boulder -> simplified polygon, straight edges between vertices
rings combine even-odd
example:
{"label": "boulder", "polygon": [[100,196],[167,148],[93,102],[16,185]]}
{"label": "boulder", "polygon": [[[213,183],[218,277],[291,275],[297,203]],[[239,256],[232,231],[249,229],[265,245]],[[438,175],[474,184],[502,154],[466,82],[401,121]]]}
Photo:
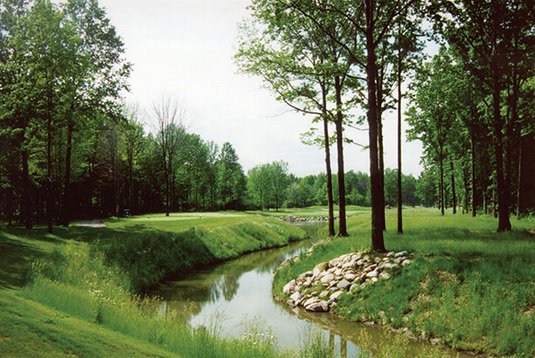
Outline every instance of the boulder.
{"label": "boulder", "polygon": [[339,289],[344,290],[350,286],[351,284],[348,280],[344,279],[341,280],[341,281],[337,283],[336,287],[341,288]]}
{"label": "boulder", "polygon": [[296,288],[296,281],[294,280],[292,280],[286,284],[283,288],[283,293],[286,295],[288,295],[294,292],[295,292]]}

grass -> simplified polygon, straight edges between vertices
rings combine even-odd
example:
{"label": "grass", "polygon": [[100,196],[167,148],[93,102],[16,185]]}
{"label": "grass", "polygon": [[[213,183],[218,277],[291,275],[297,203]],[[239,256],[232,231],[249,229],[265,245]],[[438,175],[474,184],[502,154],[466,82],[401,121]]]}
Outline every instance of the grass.
{"label": "grass", "polygon": [[219,337],[217,326],[192,330],[176,315],[157,316],[155,299],[138,297],[135,293],[154,284],[169,273],[219,261],[263,248],[284,245],[290,241],[304,239],[305,233],[299,229],[277,220],[249,215],[221,215],[211,215],[203,220],[184,218],[162,220],[162,216],[153,215],[149,218],[131,218],[111,221],[108,228],[99,229],[75,227],[67,229],[57,228],[54,235],[45,234],[44,227],[31,231],[13,228],[0,229],[0,256],[2,262],[0,276],[0,356],[7,356],[124,356],[245,357],[278,357],[287,355],[278,351],[273,343],[263,337],[249,335],[239,339],[223,339]]}
{"label": "grass", "polygon": [[[530,357],[535,355],[535,265],[535,237],[527,231],[535,227],[534,219],[513,220],[514,232],[495,234],[496,220],[486,216],[474,218],[464,215],[447,215],[442,217],[434,210],[410,209],[405,211],[405,234],[401,236],[390,230],[385,234],[385,244],[389,250],[408,250],[416,254],[415,262],[392,279],[343,296],[336,310],[338,315],[357,321],[374,321],[393,328],[408,327],[415,336],[428,339],[437,338],[446,344],[455,348],[500,355],[509,355]],[[325,241],[317,246],[312,254],[278,271],[274,284],[274,293],[279,294],[284,284],[301,273],[310,269],[316,264],[350,251],[366,250],[369,246],[369,217],[360,215],[349,219],[350,238],[339,238]],[[395,211],[387,211],[387,228],[395,228]]]}

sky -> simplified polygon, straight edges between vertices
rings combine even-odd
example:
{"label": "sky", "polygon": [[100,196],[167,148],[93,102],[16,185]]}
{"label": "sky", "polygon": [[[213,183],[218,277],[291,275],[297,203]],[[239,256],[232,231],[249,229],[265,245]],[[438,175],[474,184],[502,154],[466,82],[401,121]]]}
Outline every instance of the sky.
{"label": "sky", "polygon": [[[134,66],[130,81],[131,90],[126,96],[128,103],[136,104],[145,111],[144,120],[147,130],[154,131],[155,124],[152,106],[164,97],[175,98],[186,113],[184,123],[189,131],[199,134],[204,140],[211,140],[220,145],[229,141],[236,150],[245,172],[257,165],[279,160],[287,162],[291,173],[300,176],[325,172],[324,149],[303,144],[299,136],[311,127],[310,118],[291,110],[284,104],[276,101],[275,96],[259,78],[239,73],[233,58],[238,42],[238,26],[248,15],[247,7],[251,0],[100,0],[101,5],[105,7],[110,19],[125,43],[126,57]],[[384,118],[385,167],[397,167],[397,153],[396,144],[397,122],[395,113],[386,113]],[[356,145],[346,144],[344,148],[345,170],[369,171],[369,153]],[[421,172],[420,157],[422,151],[420,142],[403,143],[403,173],[417,175]],[[367,144],[367,132],[347,131],[359,143]],[[333,170],[336,170],[336,153],[333,149]]]}

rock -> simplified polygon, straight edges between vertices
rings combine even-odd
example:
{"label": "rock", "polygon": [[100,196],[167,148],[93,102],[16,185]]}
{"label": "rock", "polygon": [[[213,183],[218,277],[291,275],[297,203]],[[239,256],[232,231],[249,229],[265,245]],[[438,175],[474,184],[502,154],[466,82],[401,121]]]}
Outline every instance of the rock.
{"label": "rock", "polygon": [[300,300],[301,296],[302,295],[298,292],[294,292],[290,297],[291,300],[295,303],[296,303]]}
{"label": "rock", "polygon": [[343,291],[338,291],[336,292],[335,292],[330,296],[329,301],[333,302],[337,301],[339,297],[343,294]]}
{"label": "rock", "polygon": [[375,263],[379,263],[383,260],[379,257],[375,257],[374,260]]}
{"label": "rock", "polygon": [[356,263],[357,266],[363,266],[365,263],[366,262],[362,259],[359,259]]}
{"label": "rock", "polygon": [[379,274],[379,278],[385,280],[389,280],[391,278],[391,274],[390,274],[387,272],[382,272]]}
{"label": "rock", "polygon": [[283,293],[286,295],[288,295],[292,293],[296,290],[296,281],[294,280],[292,280],[286,284],[283,288]]}
{"label": "rock", "polygon": [[350,286],[351,284],[350,282],[345,279],[343,279],[335,286],[341,289],[342,290],[343,290]]}
{"label": "rock", "polygon": [[355,280],[354,279],[358,276],[356,274],[352,273],[347,273],[344,275],[344,279],[351,282]]}
{"label": "rock", "polygon": [[408,256],[408,252],[406,251],[400,251],[402,252],[398,252],[394,254],[394,257],[398,258],[399,257],[404,257]]}
{"label": "rock", "polygon": [[398,265],[393,263],[387,262],[388,263],[384,263],[383,266],[384,269],[392,269],[398,267]]}
{"label": "rock", "polygon": [[330,291],[326,290],[322,291],[319,295],[319,298],[322,299],[323,299],[330,295]]}
{"label": "rock", "polygon": [[334,275],[332,274],[327,274],[320,279],[320,283],[324,285],[329,285],[330,282],[334,280]]}
{"label": "rock", "polygon": [[352,292],[354,292],[358,290],[359,288],[360,290],[360,285],[359,283],[355,283],[352,285],[351,286],[349,291]]}
{"label": "rock", "polygon": [[319,299],[315,297],[311,297],[303,302],[303,306],[305,309],[309,306],[313,304],[318,303],[320,301]]}
{"label": "rock", "polygon": [[378,278],[376,277],[372,277],[371,279],[371,283],[375,283],[378,282]]}
{"label": "rock", "polygon": [[317,301],[305,307],[305,308],[307,311],[316,312],[328,312],[329,308],[329,306],[327,302],[325,301]]}
{"label": "rock", "polygon": [[312,278],[308,278],[303,284],[303,287],[308,288],[312,286],[312,282],[313,282]]}
{"label": "rock", "polygon": [[376,270],[372,271],[371,271],[366,274],[366,277],[371,278],[375,278],[379,275],[378,271],[374,271]]}
{"label": "rock", "polygon": [[389,258],[394,256],[395,254],[395,252],[393,251],[391,251],[387,253],[386,256],[387,257]]}
{"label": "rock", "polygon": [[405,259],[407,260],[402,261],[401,266],[404,267],[405,267],[411,264],[413,262],[409,259]]}

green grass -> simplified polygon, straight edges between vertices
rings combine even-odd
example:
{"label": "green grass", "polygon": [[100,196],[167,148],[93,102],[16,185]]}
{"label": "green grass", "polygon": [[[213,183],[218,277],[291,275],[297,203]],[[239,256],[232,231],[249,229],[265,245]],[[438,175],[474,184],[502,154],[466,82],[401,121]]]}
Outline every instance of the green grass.
{"label": "green grass", "polygon": [[[300,208],[282,208],[277,211],[273,210],[267,211],[251,211],[247,213],[262,215],[263,216],[281,217],[285,216],[292,215],[303,217],[328,217],[328,211],[327,207],[317,206],[310,206],[312,207]],[[348,205],[346,208],[346,215],[349,216],[357,215],[363,213],[369,213],[371,208],[352,205]],[[338,214],[338,208],[336,205],[334,208],[334,215],[337,216]]]}
{"label": "green grass", "polygon": [[152,215],[148,218],[137,217],[110,221],[108,228],[55,228],[55,235],[49,235],[41,228],[31,231],[13,228],[0,229],[0,257],[2,262],[0,276],[0,356],[114,356],[265,357],[285,356],[269,340],[252,335],[239,339],[223,339],[219,337],[217,326],[193,330],[180,320],[180,314],[157,317],[158,302],[150,298],[139,298],[135,293],[154,284],[170,273],[231,258],[253,250],[282,245],[305,237],[304,231],[277,220],[244,214],[226,214],[210,215],[202,220],[188,215],[163,219],[161,215]]}
{"label": "green grass", "polygon": [[[502,355],[535,356],[535,261],[535,236],[527,232],[535,227],[533,218],[520,221],[512,220],[514,232],[495,234],[496,220],[488,216],[473,218],[467,215],[448,215],[441,217],[435,210],[409,209],[405,211],[405,235],[395,234],[395,210],[387,210],[387,226],[390,230],[385,234],[385,243],[388,250],[408,250],[416,254],[415,262],[389,281],[383,281],[352,294],[343,296],[337,308],[337,314],[356,321],[374,321],[393,328],[408,327],[415,336],[426,338],[438,338],[448,345],[457,348]],[[369,216],[354,216],[349,221],[350,238],[339,238],[325,241],[317,245],[312,255],[278,271],[274,284],[274,294],[280,294],[283,285],[302,272],[309,270],[316,264],[347,252],[369,249]]]}

